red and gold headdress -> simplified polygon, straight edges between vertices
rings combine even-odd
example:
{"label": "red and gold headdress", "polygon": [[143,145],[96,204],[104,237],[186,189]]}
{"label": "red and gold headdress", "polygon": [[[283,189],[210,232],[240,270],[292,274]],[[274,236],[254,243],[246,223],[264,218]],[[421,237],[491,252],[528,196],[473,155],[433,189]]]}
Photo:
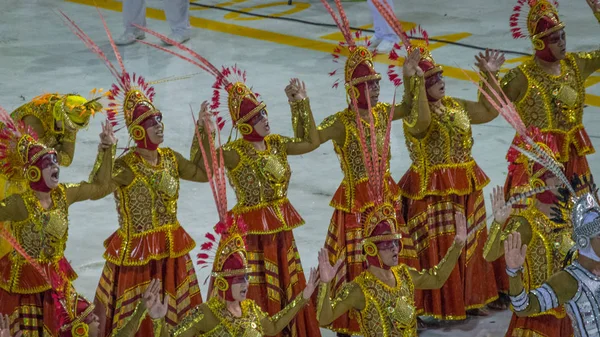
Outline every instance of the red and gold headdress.
{"label": "red and gold headdress", "polygon": [[558,2],[554,0],[553,1],[543,0],[518,0],[517,5],[513,8],[513,13],[510,18],[510,25],[512,34],[514,39],[527,38],[531,38],[535,50],[543,50],[546,46],[541,39],[565,27],[564,23],[560,21],[558,13]]}
{"label": "red and gold headdress", "polygon": [[[334,0],[339,13],[339,17],[327,2],[327,0],[320,0],[327,10],[344,36],[344,41],[341,41],[332,54],[334,62],[338,63],[346,56],[344,67],[344,82],[347,91],[361,83],[381,79],[381,75],[376,72],[373,63],[374,54],[368,48],[370,44],[367,37],[363,37],[360,31],[352,33],[349,22],[340,0]],[[331,76],[335,76],[341,69],[337,69],[329,73]],[[341,79],[338,79],[334,82],[333,87],[338,87]]]}
{"label": "red and gold headdress", "polygon": [[[245,275],[250,272],[246,256],[245,234],[247,230],[246,225],[241,217],[234,218],[232,214],[228,213],[226,187],[226,177],[223,152],[220,142],[220,134],[218,129],[216,137],[219,141],[217,150],[213,139],[209,136],[210,154],[209,158],[201,141],[202,137],[197,133],[200,149],[219,216],[219,221],[214,228],[215,234],[209,232],[204,236],[209,240],[201,245],[202,253],[198,254],[198,264],[205,268],[212,262],[212,276],[215,288],[219,291],[226,292],[230,289],[231,277]],[[204,121],[206,129],[211,129],[210,121]],[[216,236],[220,236],[216,250],[214,246],[217,241]]]}
{"label": "red and gold headdress", "polygon": [[9,113],[0,106],[0,124],[4,124],[0,133],[0,163],[1,161],[0,171],[10,179],[21,179],[25,178],[32,182],[37,182],[42,179],[41,168],[35,165],[37,161],[47,154],[56,154],[55,150],[47,147],[38,141],[34,130],[23,122],[14,122]]}
{"label": "red and gold headdress", "polygon": [[83,41],[85,45],[101,59],[118,82],[112,84],[108,97],[110,102],[108,108],[108,118],[114,126],[123,126],[117,130],[121,130],[124,125],[128,130],[130,135],[133,139],[138,141],[145,138],[145,129],[140,125],[143,121],[152,116],[160,113],[153,104],[153,100],[155,93],[154,89],[148,81],[143,77],[134,73],[127,72],[125,68],[120,54],[104,18],[98,9],[98,12],[118,63],[118,68],[112,63],[97,44],[86,34],[64,13],[60,11],[66,24],[73,32],[78,37]]}

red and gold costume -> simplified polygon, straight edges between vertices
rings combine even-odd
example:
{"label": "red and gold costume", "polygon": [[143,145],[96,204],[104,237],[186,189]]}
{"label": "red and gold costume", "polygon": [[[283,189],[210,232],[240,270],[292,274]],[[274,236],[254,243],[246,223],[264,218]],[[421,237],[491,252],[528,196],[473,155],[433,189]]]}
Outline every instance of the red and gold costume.
{"label": "red and gold costume", "polygon": [[[248,282],[247,277],[252,271],[247,256],[244,239],[246,228],[241,218],[235,220],[229,215],[224,214],[225,218],[215,227],[217,233],[221,236],[215,253],[211,275],[215,290],[215,295],[206,302],[194,308],[182,322],[170,331],[165,328],[162,320],[155,320],[155,336],[167,337],[171,336],[192,337],[200,336],[217,337],[254,336],[258,337],[267,336],[275,336],[281,332],[309,301],[303,298],[302,292],[298,295],[279,312],[271,316],[265,312],[258,303],[251,299],[246,299],[240,302],[241,312],[241,318],[231,313],[227,307],[226,303],[235,301],[232,292],[232,286],[236,283]],[[211,258],[207,253],[206,258]]]}
{"label": "red and gold costume", "polygon": [[[544,213],[536,207],[535,197],[531,197],[526,207],[518,215],[512,214],[504,225],[494,221],[490,228],[490,234],[484,248],[484,256],[487,261],[494,261],[501,258],[504,254],[504,242],[510,233],[520,232],[522,243],[528,246],[526,259],[523,271],[525,290],[529,291],[538,288],[554,274],[562,269],[565,258],[574,244],[572,239],[573,227],[571,222],[556,222],[553,216]],[[565,307],[561,306],[529,317],[519,317],[513,313],[506,337],[519,336],[573,336],[573,331],[570,319],[566,315]],[[511,147],[509,154],[511,161],[509,168],[509,176],[515,171],[526,172],[530,180],[530,188],[534,186],[540,188],[545,187],[545,181],[554,175],[551,171],[531,160]],[[553,158],[554,149],[550,149],[546,144],[554,145],[551,134],[542,135],[539,130],[528,135]],[[528,147],[523,140],[517,137],[515,146]],[[542,193],[553,193],[549,191]]]}
{"label": "red and gold costume", "polygon": [[[108,336],[127,324],[148,284],[154,279],[160,280],[168,303],[168,310],[165,323],[173,327],[186,315],[189,310],[202,302],[200,291],[193,264],[188,252],[195,248],[195,242],[181,226],[177,218],[177,206],[181,179],[198,182],[207,182],[207,177],[202,165],[188,160],[171,148],[159,148],[159,144],[153,142],[150,131],[158,138],[158,130],[162,131],[162,113],[153,105],[154,88],[142,77],[126,71],[117,48],[113,45],[114,52],[119,63],[117,67],[110,63],[100,49],[75,23],[63,13],[66,22],[87,47],[102,59],[117,82],[111,86],[108,96],[110,102],[108,112],[111,123],[121,128],[126,127],[134,146],[116,160],[112,180],[120,227],[104,243],[106,250],[104,254],[106,261],[95,296],[96,313],[100,319],[100,336]],[[152,334],[153,326],[150,319],[144,319],[135,336],[147,336]],[[142,154],[156,154],[156,163],[149,162]],[[108,29],[107,34],[112,43],[112,38]]]}
{"label": "red and gold costume", "polygon": [[[414,288],[428,289],[441,287],[454,268],[464,244],[454,243],[440,264],[429,270],[420,272],[401,263],[395,266],[386,265],[380,255],[382,250],[393,250],[387,254],[401,253],[402,247],[402,236],[398,228],[396,207],[387,200],[386,163],[379,160],[379,149],[367,145],[365,131],[360,128],[361,150],[365,159],[370,182],[368,192],[372,205],[365,212],[361,220],[363,238],[359,244],[365,256],[367,268],[352,281],[345,283],[332,300],[330,293],[335,285],[330,282],[321,284],[317,298],[317,315],[322,326],[328,325],[342,315],[348,313],[358,322],[360,334],[368,337],[417,336],[417,309],[414,302]],[[376,270],[382,271],[387,270],[393,278],[385,282],[376,276]],[[389,149],[389,125],[382,146],[384,151]],[[370,128],[374,132],[375,125],[371,123]]]}
{"label": "red and gold costume", "polygon": [[[75,145],[77,132],[82,128],[87,127],[91,116],[102,109],[102,105],[95,100],[89,100],[78,95],[70,94],[65,95],[55,94],[44,94],[21,106],[11,113],[12,119],[17,122],[22,121],[36,133],[40,143],[56,151],[59,164],[66,167],[70,165],[74,157]],[[14,177],[10,179],[0,173],[0,201],[15,193],[25,193],[28,183],[26,179],[18,179]],[[10,246],[0,238],[0,258],[10,251]],[[4,124],[0,123],[0,127],[4,127]]]}
{"label": "red and gold costume", "polygon": [[[23,194],[14,194],[0,202],[0,222],[4,222],[4,230],[8,231],[14,240],[38,267],[35,266],[14,250],[0,258],[0,312],[8,314],[13,327],[18,324],[25,337],[36,336],[58,336],[60,327],[54,319],[56,312],[56,301],[52,295],[52,287],[40,271],[47,275],[64,275],[70,282],[77,277],[64,255],[68,233],[68,209],[71,204],[86,200],[95,200],[103,198],[111,192],[110,180],[115,148],[100,151],[97,174],[97,183],[59,184],[55,189],[49,189],[44,181],[42,174],[47,157],[56,155],[55,151],[38,142],[35,138],[27,133],[33,131],[21,122],[15,124],[6,112],[0,111],[5,126],[0,134],[0,159],[6,164],[2,166],[2,172],[10,179],[28,179],[29,187]],[[49,192],[52,199],[52,205],[48,208],[43,207],[34,191]]]}
{"label": "red and gold costume", "polygon": [[[564,29],[564,24],[560,21],[556,7],[547,0],[526,1],[520,0],[510,20],[514,38],[531,38],[536,54],[529,60],[511,70],[503,77],[501,84],[505,93],[515,104],[520,116],[526,127],[533,126],[541,130],[553,144],[547,144],[551,148],[556,149],[554,154],[559,161],[565,165],[565,176],[584,175],[591,179],[591,172],[585,156],[596,152],[583,125],[583,112],[585,96],[585,80],[600,67],[600,50],[590,52],[568,53],[564,59],[558,61],[549,48],[551,34]],[[528,189],[529,178],[526,171],[522,169],[507,177],[505,188],[507,198]],[[560,62],[560,74],[552,75],[543,70],[538,64],[538,59],[548,62]]]}
{"label": "red and gold costume", "polygon": [[[306,282],[292,230],[304,224],[304,221],[287,198],[287,190],[291,175],[291,169],[286,158],[290,154],[299,154],[308,152],[316,147],[312,143],[318,138],[308,99],[291,103],[294,116],[301,116],[310,120],[303,123],[311,124],[306,138],[312,137],[313,142],[308,139],[292,139],[276,134],[264,136],[265,150],[258,150],[247,140],[243,138],[228,142],[222,147],[225,165],[228,171],[229,180],[236,194],[237,204],[230,210],[233,217],[242,219],[248,226],[246,241],[247,256],[250,268],[248,297],[270,315],[275,315],[292,303],[305,287]],[[256,114],[264,108],[264,103],[259,103],[255,95],[245,84],[238,82],[228,87],[230,113],[235,126],[242,118],[248,120],[248,114]],[[305,308],[289,326],[286,333],[296,336],[321,336],[314,312]],[[193,148],[192,154],[196,160],[202,153]],[[206,138],[204,128],[200,127],[199,134]],[[256,133],[253,129],[249,134]]]}
{"label": "red and gold costume", "polygon": [[[431,268],[437,265],[453,243],[455,231],[453,220],[454,214],[458,209],[466,214],[468,235],[465,254],[461,255],[458,267],[451,274],[445,285],[441,289],[423,291],[423,304],[416,304],[424,310],[423,315],[445,320],[456,320],[465,319],[467,310],[482,308],[498,297],[493,267],[483,259],[483,246],[487,237],[486,217],[483,190],[490,180],[476,163],[471,154],[473,140],[471,124],[488,122],[497,116],[497,112],[484,100],[473,102],[446,96],[439,101],[430,100],[429,111],[418,112],[430,116],[430,126],[417,132],[404,125],[406,144],[412,163],[409,169],[399,182],[407,224],[419,258],[421,268]],[[435,61],[427,49],[422,46],[419,67],[423,70],[427,88],[440,80],[442,69]]]}
{"label": "red and gold costume", "polygon": [[[306,282],[292,230],[305,222],[287,199],[287,193],[291,172],[287,159],[288,155],[302,155],[319,147],[318,134],[307,97],[290,103],[294,122],[305,126],[304,138],[289,138],[276,134],[260,135],[253,126],[267,118],[266,106],[245,83],[246,73],[237,67],[218,69],[206,59],[177,42],[148,29],[143,30],[173,44],[186,54],[172,53],[197,65],[216,78],[211,109],[216,110],[227,107],[234,131],[243,137],[228,142],[221,147],[222,153],[217,160],[223,160],[230,182],[237,196],[237,202],[230,212],[234,219],[241,219],[249,226],[246,239],[247,259],[250,267],[248,297],[270,315],[275,315],[289,305],[304,289]],[[304,308],[284,331],[276,335],[309,336],[321,336],[314,311]],[[206,149],[213,133],[199,125],[191,150],[191,157],[198,162],[203,157],[201,147]],[[217,122],[219,127],[223,126],[223,118],[221,114]],[[264,149],[256,148],[255,144],[263,145]]]}
{"label": "red and gold costume", "polygon": [[[368,141],[373,137],[377,144],[378,151],[382,151],[382,146],[390,121],[402,118],[408,123],[413,123],[413,127],[422,122],[413,114],[418,112],[417,108],[411,111],[412,102],[427,103],[422,82],[414,82],[406,86],[405,98],[401,104],[394,105],[392,113],[390,104],[380,102],[368,110],[366,99],[368,92],[367,86],[380,82],[381,75],[376,72],[373,63],[373,56],[366,46],[359,45],[342,21],[338,21],[336,15],[326,2],[323,2],[336,22],[340,22],[340,28],[347,40],[336,48],[336,62],[340,61],[342,48],[347,49],[348,54],[343,71],[345,88],[348,93],[348,108],[324,119],[318,128],[321,143],[331,140],[340,163],[343,179],[329,204],[334,210],[329,226],[325,246],[329,253],[330,262],[334,263],[340,259],[344,261],[333,282],[333,294],[337,294],[344,285],[353,280],[364,271],[364,256],[362,252],[361,242],[363,238],[363,229],[361,223],[365,211],[374,205],[368,193],[369,178],[361,150],[358,122],[362,124]],[[385,158],[386,166],[385,185],[388,201],[393,204],[398,214],[399,230],[406,232],[399,199],[399,190],[389,171],[390,152],[380,156]],[[360,334],[360,328],[357,320],[345,313],[327,328],[334,331],[347,334]],[[403,239],[402,262],[414,267],[419,266],[411,239],[407,234]],[[358,93],[356,106],[371,113],[360,114],[350,101],[352,95]],[[371,118],[375,125],[375,135],[371,138],[369,125]],[[343,8],[338,5],[338,10],[343,12]],[[390,120],[390,113],[394,114]]]}

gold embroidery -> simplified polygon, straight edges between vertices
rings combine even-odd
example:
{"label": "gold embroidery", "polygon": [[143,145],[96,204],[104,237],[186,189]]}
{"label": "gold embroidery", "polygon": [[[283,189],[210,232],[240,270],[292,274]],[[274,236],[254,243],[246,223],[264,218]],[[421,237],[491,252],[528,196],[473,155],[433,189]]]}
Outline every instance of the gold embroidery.
{"label": "gold embroidery", "polygon": [[[546,216],[534,207],[530,206],[529,208],[519,214],[519,215],[527,220],[532,230],[532,238],[528,246],[525,267],[523,274],[524,284],[526,291],[540,287],[549,277],[562,269],[562,262],[564,261],[566,254],[563,247],[568,246],[572,247],[574,243],[570,238],[572,231],[572,227],[570,223],[566,224],[559,224],[552,221]],[[566,313],[562,306],[543,313],[550,314],[558,318],[564,318]]]}
{"label": "gold embroidery", "polygon": [[[345,128],[345,137],[344,144],[339,144],[333,140],[334,149],[338,157],[344,177],[342,183],[346,188],[346,205],[340,205],[333,201],[329,205],[335,208],[348,212],[361,212],[365,209],[357,210],[353,210],[356,188],[357,185],[368,180],[367,172],[363,160],[358,127],[356,123],[356,113],[351,110],[347,109],[337,113],[331,123],[336,119],[343,123]],[[378,152],[382,151],[390,110],[391,108],[389,104],[379,102],[372,110],[376,133],[375,140],[377,144]],[[370,146],[372,137],[370,134],[369,123],[369,119],[362,119],[367,144],[368,148]],[[386,173],[386,180],[389,173],[389,161],[391,156],[388,152],[387,156]],[[365,204],[364,208],[370,207],[373,204]]]}
{"label": "gold embroidery", "polygon": [[208,333],[203,335],[207,337],[235,337],[239,336],[246,337],[263,337],[263,330],[260,320],[267,315],[258,307],[254,301],[250,300],[241,301],[242,317],[234,317],[227,309],[223,300],[218,296],[211,299],[206,303],[219,322],[218,326]]}
{"label": "gold embroidery", "polygon": [[236,151],[240,158],[239,164],[234,168],[228,171],[228,175],[232,186],[236,193],[238,202],[234,208],[238,212],[243,212],[249,208],[258,207],[263,207],[286,198],[289,182],[291,175],[291,170],[287,160],[286,139],[282,136],[273,134],[266,137],[265,141],[267,148],[263,151],[258,151],[249,143],[241,138],[225,145],[226,149]]}
{"label": "gold embroidery", "polygon": [[396,282],[396,286],[392,287],[380,281],[373,275],[366,271],[357,277],[354,281],[361,289],[365,297],[366,303],[365,308],[359,312],[358,318],[361,329],[366,336],[388,337],[397,336],[408,337],[416,336],[416,310],[414,302],[414,286],[411,278],[406,266],[402,265],[397,267],[392,268]]}
{"label": "gold embroidery", "polygon": [[[193,326],[199,324],[203,320],[205,316],[202,310],[201,306],[197,306],[197,307],[191,310],[187,315],[169,334],[173,337],[177,337],[183,334],[187,331],[191,329]],[[160,336],[160,334],[155,334],[155,336]]]}

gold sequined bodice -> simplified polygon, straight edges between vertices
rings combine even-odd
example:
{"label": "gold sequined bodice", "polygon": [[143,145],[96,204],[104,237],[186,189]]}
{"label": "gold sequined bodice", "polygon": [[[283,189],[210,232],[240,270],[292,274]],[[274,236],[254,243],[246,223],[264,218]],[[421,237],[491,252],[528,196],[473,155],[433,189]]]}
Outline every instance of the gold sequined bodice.
{"label": "gold sequined bodice", "polygon": [[431,169],[437,166],[449,166],[459,164],[464,164],[473,161],[471,154],[473,142],[470,120],[468,115],[464,108],[455,100],[450,97],[444,97],[442,100],[442,113],[431,112],[431,123],[425,136],[419,139],[415,137],[407,130],[405,124],[405,133],[406,143],[413,165],[423,170]]}
{"label": "gold sequined bodice", "polygon": [[[28,218],[22,221],[14,222],[11,223],[11,230],[13,234],[28,255],[35,259],[41,264],[59,261],[64,256],[64,252],[68,235],[68,203],[66,197],[66,190],[64,185],[61,184],[51,192],[51,196],[53,204],[51,208],[46,210],[42,207],[38,199],[30,189],[21,196],[28,213]],[[20,255],[16,254],[17,258],[22,259]]]}
{"label": "gold sequined bodice", "polygon": [[263,337],[263,331],[260,321],[265,315],[253,300],[246,300],[241,302],[242,313],[242,317],[234,317],[227,309],[223,301],[218,297],[212,297],[207,304],[212,312],[220,322],[215,328],[203,335],[206,337]]}
{"label": "gold sequined bodice", "polygon": [[583,110],[585,96],[583,80],[573,55],[567,54],[566,58],[561,61],[561,74],[557,76],[550,75],[541,69],[533,59],[522,64],[517,68],[527,77],[528,85],[526,93],[517,103],[518,112],[526,126],[535,126],[544,131],[549,130],[558,130],[567,132],[582,124]]}
{"label": "gold sequined bodice", "polygon": [[[344,177],[344,182],[349,185],[353,186],[362,181],[368,180],[367,172],[366,170],[360,143],[360,135],[356,119],[356,113],[349,108],[337,114],[337,118],[344,124],[346,133],[343,145],[333,141],[335,151],[338,157]],[[379,153],[383,150],[383,146],[386,134],[386,130],[389,116],[390,106],[391,105],[379,102],[372,110],[375,124],[376,136],[376,142]],[[370,149],[372,138],[370,134],[369,119],[363,119],[362,127],[366,137],[367,145]],[[389,154],[388,156],[388,171],[389,169]]]}
{"label": "gold sequined bodice", "polygon": [[368,337],[417,337],[416,322],[416,310],[414,302],[414,286],[406,265],[400,265],[392,269],[396,282],[396,287],[391,287],[377,279],[374,275],[367,271],[359,275],[353,282],[359,285],[365,297],[366,303],[364,309],[358,312],[358,317],[362,332]]}
{"label": "gold sequined bodice", "polygon": [[252,144],[242,139],[239,139],[226,145],[225,149],[236,151],[240,158],[238,165],[234,168],[228,171],[228,176],[231,184],[235,191],[238,203],[235,207],[259,207],[271,202],[287,197],[287,191],[291,175],[291,170],[287,158],[287,152],[286,145],[287,139],[279,135],[273,134],[265,137],[266,149],[263,151],[256,150]]}
{"label": "gold sequined bodice", "polygon": [[48,147],[55,147],[58,143],[58,133],[54,132],[55,128],[55,121],[53,111],[54,106],[61,96],[57,95],[58,96],[52,96],[47,103],[43,103],[29,102],[21,106],[12,112],[11,115],[12,119],[16,121],[22,121],[25,117],[30,116],[36,117],[41,123],[46,133],[43,139],[39,141]]}
{"label": "gold sequined bodice", "polygon": [[133,150],[115,162],[115,170],[119,171],[119,166],[125,166],[134,173],[134,180],[127,186],[120,186],[114,193],[118,211],[121,230],[132,235],[142,233],[170,225],[178,225],[177,216],[177,204],[179,193],[179,173],[177,161],[173,151],[167,148],[159,149],[159,163],[155,166],[151,165],[134,152]]}
{"label": "gold sequined bodice", "polygon": [[[555,223],[534,207],[529,207],[528,209],[518,214],[527,220],[531,227],[532,233],[532,238],[528,246],[524,274],[524,284],[527,290],[535,289],[539,287],[551,276],[562,269],[563,262],[569,250],[573,247],[574,243],[571,238],[573,230],[571,223],[563,224]],[[560,310],[556,309],[551,310],[550,313],[564,318],[565,313],[561,306]]]}

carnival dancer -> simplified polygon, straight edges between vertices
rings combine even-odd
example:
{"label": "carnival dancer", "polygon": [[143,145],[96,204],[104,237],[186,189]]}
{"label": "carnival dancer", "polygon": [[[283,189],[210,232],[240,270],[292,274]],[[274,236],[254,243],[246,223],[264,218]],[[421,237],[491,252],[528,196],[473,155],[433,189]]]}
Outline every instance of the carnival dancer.
{"label": "carnival dancer", "polygon": [[58,162],[56,151],[38,142],[33,131],[22,122],[14,122],[5,110],[0,109],[0,120],[5,126],[0,132],[0,158],[3,162],[2,173],[11,179],[29,179],[29,189],[21,194],[14,194],[0,202],[0,222],[4,222],[4,230],[11,233],[15,240],[32,259],[34,263],[42,266],[37,268],[14,250],[0,259],[0,312],[7,314],[11,317],[11,324],[19,324],[24,336],[31,337],[58,336],[60,327],[54,319],[56,312],[56,301],[52,295],[52,287],[39,272],[39,268],[48,275],[63,274],[70,281],[74,280],[77,276],[64,255],[68,233],[68,209],[71,204],[82,201],[101,199],[112,191],[110,181],[114,157],[116,140],[110,124],[103,125],[99,150],[101,162],[97,174],[97,180],[92,183],[65,184],[59,183],[60,168]]}
{"label": "carnival dancer", "polygon": [[[58,335],[51,335],[46,329],[43,336],[73,337],[99,337],[99,319],[93,312],[94,306],[80,294],[76,292],[71,281],[66,273],[60,271],[48,270],[44,268],[29,255],[7,228],[1,227],[0,234],[23,259],[29,263],[31,270],[35,270],[51,289],[47,291],[47,296],[51,296],[52,300],[49,304],[54,306],[54,322],[58,328]],[[0,313],[0,337],[4,335],[10,337],[11,329],[15,337],[22,336],[21,326],[17,320],[11,323],[9,315],[3,317]],[[130,337],[134,335],[139,325],[139,320],[133,318],[120,330],[114,333],[113,337]],[[144,307],[149,307],[156,298],[153,294],[159,290],[160,280],[153,280],[144,294],[142,301]],[[166,314],[166,304],[164,310]]]}
{"label": "carnival dancer", "polygon": [[[139,28],[179,48],[184,55],[172,50],[167,51],[196,65],[215,77],[214,92],[210,109],[219,115],[219,125],[224,121],[224,112],[218,110],[228,106],[233,132],[239,132],[242,136],[223,145],[223,155],[218,158],[224,162],[231,184],[237,196],[237,204],[230,210],[233,217],[242,219],[248,226],[246,245],[249,265],[252,269],[249,275],[248,297],[257,303],[268,315],[275,315],[291,303],[304,289],[306,282],[292,230],[305,223],[286,196],[291,176],[291,169],[288,163],[288,155],[302,155],[319,147],[319,138],[312,114],[304,83],[294,78],[285,91],[291,106],[292,117],[307,128],[303,138],[290,138],[277,134],[271,134],[266,106],[245,83],[245,72],[236,66],[219,70],[202,56],[177,42],[146,28]],[[321,336],[314,310],[304,307],[293,322],[277,336]],[[214,135],[199,124],[197,134],[191,150],[191,157],[198,162],[202,156],[197,139],[208,149],[208,139]],[[209,106],[203,104],[200,121],[209,113]]]}
{"label": "carnival dancer", "polygon": [[[98,100],[102,96],[89,99],[73,94],[44,94],[21,106],[12,112],[11,116],[14,121],[22,121],[31,128],[37,135],[40,143],[56,151],[59,166],[69,167],[74,157],[76,137],[79,130],[87,127],[91,116],[102,110],[102,106]],[[0,200],[4,199],[12,194],[25,192],[28,187],[27,179],[9,179],[0,173]],[[0,258],[10,251],[10,246],[0,238]],[[102,91],[94,89],[92,92],[94,96]],[[4,127],[1,122],[0,127]]]}
{"label": "carnival dancer", "polygon": [[[339,17],[325,0],[323,4],[337,24],[345,39],[334,51],[334,59],[336,63],[343,59],[343,50],[347,49],[348,57],[345,61],[343,69],[336,70],[332,74],[343,71],[344,76],[343,81],[347,94],[347,108],[324,119],[318,128],[321,143],[331,140],[339,160],[344,177],[330,204],[334,209],[325,243],[332,264],[341,258],[343,262],[333,283],[333,295],[337,294],[344,284],[351,281],[364,271],[364,258],[360,244],[363,237],[360,219],[363,212],[374,204],[367,191],[370,183],[359,143],[358,123],[368,125],[371,115],[376,125],[374,136],[377,140],[379,151],[386,136],[388,117],[393,105],[378,101],[380,90],[379,82],[382,76],[374,70],[373,55],[368,49],[369,43],[361,44],[361,36],[352,33],[343,8],[340,2],[336,1]],[[417,114],[428,109],[424,81],[416,78],[405,89],[404,99],[402,103],[393,106],[393,120],[401,119],[412,128],[419,130],[428,123],[428,113]],[[418,268],[418,260],[408,233],[404,228],[404,223],[399,200],[399,188],[389,172],[390,153],[380,152],[380,156],[386,158],[385,188],[388,200],[398,212],[397,220],[400,231],[406,233],[403,242],[404,249],[401,253],[401,261],[412,267]],[[345,313],[328,327],[339,334],[360,334],[360,328],[357,320]],[[419,55],[415,52],[404,65],[405,75],[420,71],[417,65]],[[352,96],[356,96],[358,109],[353,109]],[[304,132],[302,127],[295,127],[298,136]],[[340,80],[336,80],[334,87],[339,85]],[[370,128],[365,129],[370,138]],[[397,86],[402,82],[398,77]],[[355,117],[360,114],[360,121]],[[369,104],[373,109],[368,109]]]}
{"label": "carnival dancer", "polygon": [[[205,235],[208,241],[203,244],[198,263],[206,267],[212,259],[212,281],[216,295],[197,307],[176,327],[169,332],[162,319],[166,310],[159,300],[150,303],[148,313],[155,321],[155,336],[185,336],[194,337],[199,335],[206,336],[271,336],[281,332],[309,301],[318,283],[318,273],[316,268],[312,268],[310,279],[303,291],[280,312],[270,318],[255,301],[246,298],[248,293],[250,268],[245,247],[246,225],[242,217],[233,215],[227,208],[226,183],[224,161],[219,161],[214,141],[209,139],[208,150],[200,143],[200,147],[207,170],[220,220],[214,228],[216,235],[210,232]],[[207,130],[215,129],[209,119],[198,121]],[[224,148],[220,147],[218,151],[221,156]],[[216,129],[218,139],[220,135]],[[217,243],[217,236],[221,237]],[[209,103],[204,103],[205,108]]]}
{"label": "carnival dancer", "polygon": [[[559,271],[569,251],[574,243],[571,238],[573,229],[570,223],[560,223],[553,220],[552,210],[558,200],[553,191],[562,183],[550,170],[521,154],[515,149],[511,147],[508,157],[512,159],[509,168],[509,176],[520,165],[528,166],[525,171],[530,178],[531,189],[537,188],[540,192],[530,197],[526,208],[517,215],[511,215],[512,206],[505,206],[505,198],[502,187],[496,186],[491,197],[494,213],[494,221],[490,228],[490,234],[484,248],[484,256],[486,260],[491,262],[501,258],[504,253],[504,243],[511,232],[520,232],[523,244],[528,245],[527,263],[523,271],[526,281],[526,289],[534,289],[542,285],[550,276]],[[543,336],[573,336],[573,331],[570,320],[566,315],[565,308],[561,306],[534,317],[519,317],[513,313],[510,325],[506,333],[505,337],[538,335]],[[528,135],[542,148],[546,148],[545,142],[551,135],[542,136],[539,130],[535,129],[535,133]],[[522,138],[516,137],[513,146],[529,146]],[[551,149],[546,149],[547,153],[554,158]]]}
{"label": "carnival dancer", "polygon": [[[446,96],[442,67],[436,63],[427,48],[427,35],[414,31],[413,36],[421,35],[425,43],[417,48],[421,54],[418,64],[424,74],[430,113],[430,123],[420,130],[405,127],[406,144],[413,164],[399,182],[408,227],[419,257],[420,267],[431,268],[438,264],[453,241],[455,230],[451,220],[457,210],[465,213],[468,225],[467,249],[459,261],[459,267],[454,270],[442,288],[423,292],[422,314],[443,320],[460,320],[466,318],[467,313],[475,315],[485,314],[484,306],[498,298],[492,265],[485,261],[482,254],[487,235],[485,207],[482,189],[490,181],[471,156],[473,141],[471,124],[488,123],[499,114],[483,95],[475,102]],[[488,78],[496,75],[504,61],[504,54],[487,51],[476,56],[476,65]],[[378,0],[373,1],[395,32],[405,34],[393,12]],[[397,47],[393,52],[397,55],[399,51]]]}
{"label": "carnival dancer", "polygon": [[[360,147],[364,157],[370,183],[367,191],[373,203],[362,215],[360,222],[363,226],[364,239],[359,243],[366,257],[367,268],[351,282],[345,284],[334,299],[330,299],[331,283],[343,261],[339,259],[335,266],[331,265],[327,250],[323,248],[319,255],[319,268],[321,284],[317,302],[317,314],[320,324],[324,326],[332,323],[336,318],[349,311],[357,318],[362,336],[370,337],[416,336],[417,332],[416,308],[414,301],[414,288],[425,289],[441,287],[454,268],[467,239],[466,220],[462,212],[456,212],[455,216],[457,229],[455,241],[444,259],[434,268],[420,272],[403,264],[399,264],[398,258],[402,248],[401,237],[396,219],[396,210],[388,200],[385,184],[386,161],[380,159],[378,145],[367,137],[363,125],[359,124]],[[389,133],[391,125],[388,125],[382,147],[385,154],[389,148]],[[374,117],[370,117],[370,135],[375,133]],[[356,106],[356,100],[354,96],[352,101]]]}
{"label": "carnival dancer", "polygon": [[[523,283],[524,265],[529,263],[528,245],[522,245],[522,236],[518,231],[508,235],[504,243],[504,253],[507,267],[506,271],[510,278],[510,287],[509,294],[515,314],[520,317],[542,317],[541,314],[565,310],[571,319],[575,337],[586,337],[597,336],[600,330],[600,324],[597,318],[600,311],[599,303],[600,273],[600,209],[594,193],[585,193],[582,197],[577,198],[565,188],[559,213],[557,217],[566,222],[572,222],[573,226],[575,246],[578,255],[577,259],[563,269],[550,276],[545,282],[535,289],[528,288]],[[547,336],[569,336],[555,330]],[[595,190],[595,186],[590,189]]]}
{"label": "carnival dancer", "polygon": [[[540,0],[519,0],[510,19],[510,23],[512,34],[514,39],[527,38],[531,39],[535,52],[531,58],[507,73],[502,79],[501,84],[506,94],[516,105],[518,111],[526,127],[534,126],[540,129],[543,135],[552,135],[546,142],[551,141],[555,144],[546,144],[551,148],[556,148],[555,156],[565,167],[565,176],[584,175],[592,181],[591,173],[586,156],[596,152],[583,125],[583,112],[585,96],[585,80],[600,67],[600,49],[590,52],[566,53],[566,34],[564,30],[565,25],[559,18],[556,1]],[[505,193],[508,198],[529,188],[529,178],[524,167],[508,176],[505,185]],[[596,17],[600,21],[600,5],[592,0],[587,0]],[[515,205],[515,212],[527,205]]]}
{"label": "carnival dancer", "polygon": [[[134,311],[136,303],[152,279],[162,280],[163,291],[168,299],[169,308],[165,323],[173,327],[186,315],[189,310],[202,302],[200,291],[193,264],[188,252],[195,248],[195,242],[180,224],[177,218],[177,205],[181,179],[198,182],[207,182],[207,176],[200,162],[191,162],[172,149],[159,147],[164,139],[164,126],[162,122],[162,112],[153,105],[154,90],[142,76],[127,73],[109,30],[105,29],[119,64],[115,68],[98,46],[70,19],[63,13],[66,23],[85,44],[104,61],[117,81],[110,89],[108,114],[113,124],[127,129],[130,139],[136,144],[116,160],[112,179],[116,204],[119,217],[119,228],[104,243],[106,250],[104,256],[106,261],[95,296],[96,313],[100,318],[101,336],[107,336],[121,328]],[[149,336],[153,330],[151,319],[145,319],[136,336]]]}

